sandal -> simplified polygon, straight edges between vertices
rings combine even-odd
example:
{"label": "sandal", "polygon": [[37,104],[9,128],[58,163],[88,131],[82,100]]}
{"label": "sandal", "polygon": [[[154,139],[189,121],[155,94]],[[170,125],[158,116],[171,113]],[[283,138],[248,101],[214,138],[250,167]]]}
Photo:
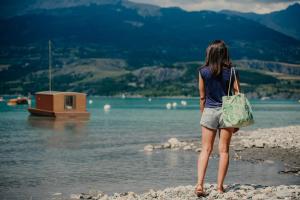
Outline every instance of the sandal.
{"label": "sandal", "polygon": [[203,190],[203,186],[202,186],[199,184],[197,184],[195,188],[195,193],[197,197],[205,197],[206,195],[206,194]]}

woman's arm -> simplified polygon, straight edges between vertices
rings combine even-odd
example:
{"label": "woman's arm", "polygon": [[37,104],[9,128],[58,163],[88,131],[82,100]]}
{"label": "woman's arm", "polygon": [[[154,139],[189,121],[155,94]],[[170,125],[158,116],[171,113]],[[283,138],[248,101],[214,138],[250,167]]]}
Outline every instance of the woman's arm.
{"label": "woman's arm", "polygon": [[200,74],[199,72],[199,85],[200,101],[200,111],[203,112],[205,103],[205,84],[203,79]]}
{"label": "woman's arm", "polygon": [[241,92],[240,87],[239,74],[237,74],[236,77],[237,77],[234,81],[233,87],[233,91],[235,95],[239,93],[237,92]]}

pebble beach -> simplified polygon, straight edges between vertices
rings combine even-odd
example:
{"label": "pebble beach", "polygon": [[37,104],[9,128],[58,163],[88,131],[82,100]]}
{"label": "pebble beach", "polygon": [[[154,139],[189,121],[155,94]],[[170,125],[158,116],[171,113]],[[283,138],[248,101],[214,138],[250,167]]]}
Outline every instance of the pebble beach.
{"label": "pebble beach", "polygon": [[251,184],[247,185],[235,184],[225,185],[225,193],[219,194],[216,190],[216,184],[205,184],[205,188],[207,196],[199,198],[195,196],[194,191],[194,186],[190,185],[188,186],[180,186],[171,188],[167,188],[162,190],[155,190],[157,191],[151,189],[147,192],[142,194],[137,194],[133,192],[119,193],[115,193],[114,195],[110,196],[100,191],[90,191],[89,193],[75,194],[71,195],[71,199],[81,199],[104,200],[190,200],[205,199],[209,200],[226,199],[237,200],[244,199],[263,200],[284,199],[295,200],[299,199],[300,195],[300,185],[288,185],[271,186],[253,185]]}

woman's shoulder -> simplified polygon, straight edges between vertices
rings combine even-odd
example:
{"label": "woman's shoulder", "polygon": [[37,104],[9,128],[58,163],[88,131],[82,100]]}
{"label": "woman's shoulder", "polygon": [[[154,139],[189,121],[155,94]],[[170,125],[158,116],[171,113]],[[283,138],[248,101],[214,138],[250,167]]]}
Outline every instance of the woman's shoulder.
{"label": "woman's shoulder", "polygon": [[[212,71],[211,72],[211,67],[209,66],[204,66],[206,65],[199,67],[199,72],[207,73],[211,73]],[[230,71],[232,67],[233,66],[225,66],[227,67],[222,67],[222,71]]]}
{"label": "woman's shoulder", "polygon": [[210,70],[209,66],[201,66],[199,69],[199,71],[202,77],[204,77],[208,75],[208,73],[209,75],[211,71]]}
{"label": "woman's shoulder", "polygon": [[210,69],[210,67],[208,66],[204,66],[206,65],[199,67],[199,71],[202,72],[209,71]]}
{"label": "woman's shoulder", "polygon": [[[202,76],[206,76],[204,75],[208,76],[212,74],[212,71],[210,66],[205,65],[200,67],[199,68],[198,70]],[[233,66],[224,66],[223,68],[222,66],[222,71],[226,73],[225,74],[231,73],[231,70]],[[236,72],[236,69],[235,70]]]}

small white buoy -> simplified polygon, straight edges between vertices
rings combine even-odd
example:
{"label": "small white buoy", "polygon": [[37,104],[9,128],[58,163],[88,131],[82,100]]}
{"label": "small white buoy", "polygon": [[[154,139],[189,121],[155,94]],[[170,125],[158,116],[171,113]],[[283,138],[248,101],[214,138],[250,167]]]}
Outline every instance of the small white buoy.
{"label": "small white buoy", "polygon": [[176,108],[177,107],[177,103],[175,102],[173,102],[172,105],[173,108]]}
{"label": "small white buoy", "polygon": [[126,98],[125,94],[122,94],[122,99],[125,99]]}
{"label": "small white buoy", "polygon": [[182,106],[186,106],[187,104],[187,102],[183,100],[182,99],[181,104]]}
{"label": "small white buoy", "polygon": [[148,98],[148,101],[151,102],[153,100],[150,98]]}
{"label": "small white buoy", "polygon": [[104,107],[104,111],[109,111],[111,108],[112,107],[108,104],[105,104]]}
{"label": "small white buoy", "polygon": [[29,108],[31,108],[31,99],[29,97],[27,100]]}
{"label": "small white buoy", "polygon": [[166,106],[167,109],[171,109],[172,107],[171,103],[167,103]]}
{"label": "small white buoy", "polygon": [[93,102],[93,100],[89,100],[89,104],[92,104]]}
{"label": "small white buoy", "polygon": [[263,100],[269,100],[271,98],[269,97],[263,96],[265,97],[261,97],[261,100],[265,101]]}

